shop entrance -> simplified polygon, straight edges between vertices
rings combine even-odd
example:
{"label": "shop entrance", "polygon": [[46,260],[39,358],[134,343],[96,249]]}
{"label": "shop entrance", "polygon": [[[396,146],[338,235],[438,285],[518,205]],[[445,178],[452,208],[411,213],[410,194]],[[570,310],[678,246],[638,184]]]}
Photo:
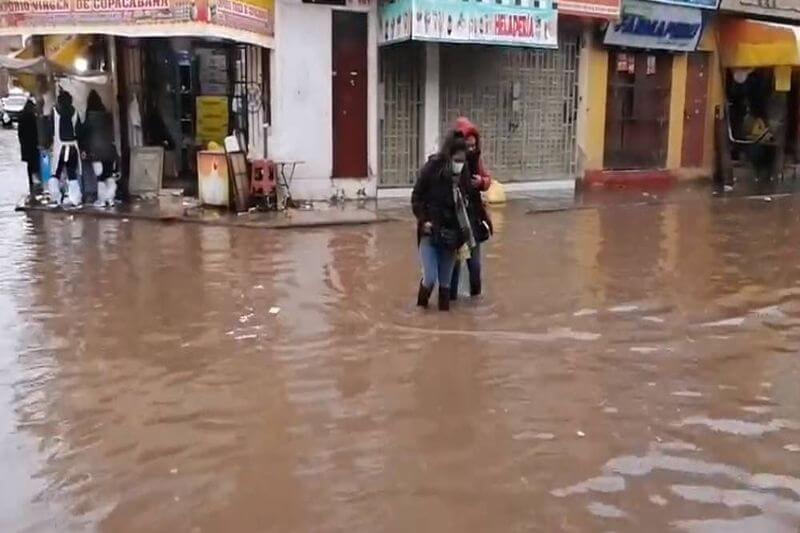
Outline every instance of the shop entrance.
{"label": "shop entrance", "polygon": [[666,166],[669,118],[669,102],[671,90],[672,55],[649,52],[616,51],[609,54],[609,65],[604,156],[604,168],[621,170],[662,168]]}
{"label": "shop entrance", "polygon": [[140,146],[164,146],[163,186],[167,188],[181,188],[191,195],[197,190],[197,153],[212,141],[222,144],[224,137],[236,130],[241,132],[247,144],[247,151],[254,158],[264,157],[264,124],[269,122],[269,95],[263,80],[269,80],[268,53],[259,47],[215,40],[180,38],[149,38],[145,39],[121,39],[119,49],[121,123],[123,127],[123,154],[130,154],[130,149]]}
{"label": "shop entrance", "polygon": [[367,103],[368,75],[367,46],[368,27],[366,14],[346,11],[333,11],[332,63],[333,149],[333,177],[366,177],[368,173],[367,162],[368,158]]}
{"label": "shop entrance", "polygon": [[682,167],[702,167],[703,159],[708,87],[708,55],[701,52],[688,54],[684,123],[682,147]]}

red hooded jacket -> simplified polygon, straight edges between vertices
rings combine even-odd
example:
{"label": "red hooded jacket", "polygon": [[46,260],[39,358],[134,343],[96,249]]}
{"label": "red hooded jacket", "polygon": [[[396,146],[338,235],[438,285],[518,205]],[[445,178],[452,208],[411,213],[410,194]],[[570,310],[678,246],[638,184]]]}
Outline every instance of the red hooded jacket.
{"label": "red hooded jacket", "polygon": [[[463,134],[465,138],[471,136],[475,137],[477,144],[477,148],[480,152],[481,148],[480,134],[478,129],[467,117],[459,117],[455,122],[455,129]],[[490,188],[491,182],[491,176],[484,166],[481,156],[479,155],[477,166],[477,174],[481,179],[481,184],[477,187],[481,191],[486,191]]]}

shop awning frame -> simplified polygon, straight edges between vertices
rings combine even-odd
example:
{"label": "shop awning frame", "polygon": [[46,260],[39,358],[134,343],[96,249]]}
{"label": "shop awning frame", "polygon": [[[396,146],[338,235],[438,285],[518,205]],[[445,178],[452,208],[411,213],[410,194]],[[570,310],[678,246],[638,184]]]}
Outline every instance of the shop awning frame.
{"label": "shop awning frame", "polygon": [[772,22],[726,17],[719,24],[719,52],[722,65],[727,68],[751,68],[785,66],[800,66],[800,27]]}

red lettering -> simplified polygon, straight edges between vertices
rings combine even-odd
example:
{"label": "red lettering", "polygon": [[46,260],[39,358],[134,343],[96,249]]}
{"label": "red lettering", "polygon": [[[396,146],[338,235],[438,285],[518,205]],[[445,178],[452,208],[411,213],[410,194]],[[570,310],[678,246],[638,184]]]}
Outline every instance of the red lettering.
{"label": "red lettering", "polygon": [[532,17],[525,15],[495,15],[495,35],[518,38],[532,38],[534,35],[534,22]]}

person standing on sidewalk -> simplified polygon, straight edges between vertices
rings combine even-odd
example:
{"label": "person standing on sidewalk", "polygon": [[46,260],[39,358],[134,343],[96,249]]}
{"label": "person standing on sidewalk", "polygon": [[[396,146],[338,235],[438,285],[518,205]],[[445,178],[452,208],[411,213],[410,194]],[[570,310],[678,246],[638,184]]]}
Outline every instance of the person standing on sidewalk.
{"label": "person standing on sidewalk", "polygon": [[107,109],[97,91],[93,90],[88,95],[86,117],[80,128],[78,139],[82,159],[84,182],[83,191],[85,203],[93,203],[95,207],[102,207],[113,204],[114,195],[116,190],[116,182],[112,176],[116,168],[117,153],[114,145],[113,116]]}
{"label": "person standing on sidewalk", "polygon": [[20,146],[21,158],[27,165],[27,170],[29,186],[29,194],[31,199],[40,192],[41,184],[39,155],[38,142],[38,128],[35,104],[29,99],[26,103],[20,115],[18,123],[18,138]]}
{"label": "person standing on sidewalk", "polygon": [[[455,123],[455,127],[465,138],[467,149],[467,173],[468,179],[462,184],[466,194],[467,211],[472,229],[476,239],[476,247],[469,249],[469,257],[465,260],[469,271],[470,291],[471,296],[479,296],[482,291],[482,283],[480,249],[480,243],[487,241],[492,233],[492,223],[485,205],[481,196],[481,192],[487,191],[491,185],[491,177],[484,166],[481,156],[480,134],[478,129],[467,117],[459,117]],[[451,300],[457,300],[460,279],[461,261],[457,260],[454,265],[450,288]]]}
{"label": "person standing on sidewalk", "polygon": [[438,307],[442,312],[450,309],[450,282],[457,252],[472,235],[466,216],[459,216],[464,210],[464,191],[462,185],[469,177],[466,165],[467,151],[465,139],[460,132],[451,131],[446,137],[439,152],[429,158],[420,170],[412,194],[412,208],[417,221],[417,236],[423,275],[419,288],[417,305],[427,307],[431,294],[438,283],[439,289]]}
{"label": "person standing on sidewalk", "polygon": [[[77,134],[80,128],[80,123],[77,112],[73,104],[72,94],[62,89],[57,98],[57,102],[53,114],[55,139],[54,144],[54,152],[57,157],[55,177],[60,180],[65,170],[67,175],[67,196],[66,205],[77,207],[81,205],[82,197],[79,179],[80,164]],[[52,195],[60,197],[60,193],[54,190]]]}

